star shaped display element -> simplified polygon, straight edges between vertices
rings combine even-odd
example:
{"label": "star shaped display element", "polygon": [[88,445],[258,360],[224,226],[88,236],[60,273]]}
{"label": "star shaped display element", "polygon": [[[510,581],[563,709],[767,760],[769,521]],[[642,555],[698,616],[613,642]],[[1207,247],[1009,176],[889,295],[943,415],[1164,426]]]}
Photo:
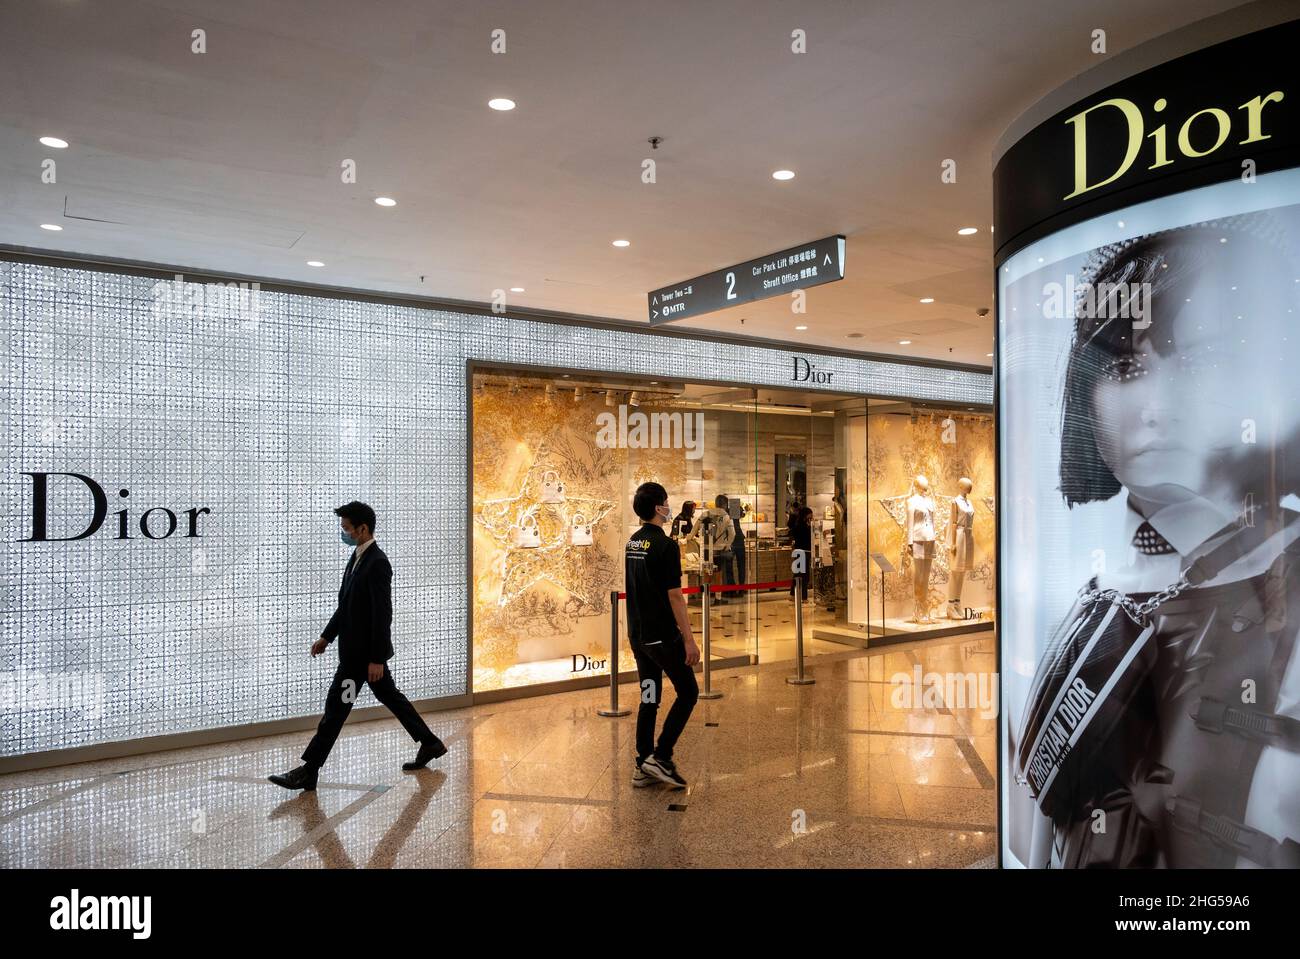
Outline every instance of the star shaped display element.
{"label": "star shaped display element", "polygon": [[[568,494],[562,502],[542,503],[540,475],[550,468],[534,461],[515,497],[483,501],[475,510],[475,519],[491,536],[502,552],[500,572],[502,584],[498,605],[504,607],[523,596],[539,582],[549,582],[591,606],[600,603],[602,589],[594,580],[589,554],[595,547],[574,546],[569,541],[574,519],[580,515],[584,525],[590,525],[596,539],[598,523],[615,507],[612,501],[595,497]],[[536,518],[542,544],[535,547],[516,546],[514,537],[519,525],[529,513]]]}

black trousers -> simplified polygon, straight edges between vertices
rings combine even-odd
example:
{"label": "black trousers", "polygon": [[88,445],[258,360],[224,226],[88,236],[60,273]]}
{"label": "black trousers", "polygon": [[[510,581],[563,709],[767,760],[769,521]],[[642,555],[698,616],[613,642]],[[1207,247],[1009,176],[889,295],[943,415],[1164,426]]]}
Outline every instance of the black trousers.
{"label": "black trousers", "polygon": [[[720,551],[714,554],[714,563],[723,571],[723,585],[735,585],[736,583],[734,559],[735,560],[734,554],[729,550],[727,551]],[[729,596],[731,594],[723,594]]]}
{"label": "black trousers", "polygon": [[[685,662],[685,645],[679,637],[653,645],[632,647],[637,665],[641,693],[636,726],[636,746],[638,763],[653,753],[658,758],[671,760],[676,742],[684,729],[698,699],[699,690],[693,669]],[[669,710],[656,747],[654,738],[658,708],[663,692],[663,678],[665,674],[672,683],[676,695],[674,703]]]}
{"label": "black trousers", "polygon": [[[341,664],[336,672],[326,697],[325,710],[314,736],[302,755],[304,763],[318,768],[324,764],[364,684],[368,682],[368,664]],[[377,700],[389,709],[415,741],[424,742],[434,735],[411,703],[396,686],[386,662],[382,678],[368,684]]]}

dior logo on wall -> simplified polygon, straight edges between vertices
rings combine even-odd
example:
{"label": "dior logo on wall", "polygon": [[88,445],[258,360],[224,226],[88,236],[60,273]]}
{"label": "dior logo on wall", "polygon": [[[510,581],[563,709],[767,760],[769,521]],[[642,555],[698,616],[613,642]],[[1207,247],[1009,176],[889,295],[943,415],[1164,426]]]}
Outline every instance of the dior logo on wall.
{"label": "dior logo on wall", "polygon": [[[108,513],[108,497],[102,486],[90,477],[75,473],[44,473],[33,472],[21,474],[31,478],[32,502],[31,535],[20,540],[22,542],[64,542],[84,539],[94,535],[103,525]],[[49,536],[49,477],[63,477],[80,482],[90,494],[89,517],[81,531],[73,535]],[[155,506],[145,510],[133,524],[144,538],[152,540],[168,539],[178,529],[178,514],[167,507]],[[116,540],[133,539],[131,531],[133,519],[125,502],[130,496],[129,489],[119,488],[116,495],[125,507],[117,511]],[[184,538],[199,538],[199,516],[212,513],[209,507],[193,507],[183,511],[188,518]],[[75,529],[80,524],[74,521],[69,528]],[[60,513],[67,516],[67,509],[61,509]]]}
{"label": "dior logo on wall", "polygon": [[804,358],[796,356],[792,358],[794,364],[792,382],[808,382],[822,384],[829,384],[835,371],[827,371],[819,369],[816,365]]}
{"label": "dior logo on wall", "polygon": [[701,459],[704,454],[703,436],[704,428],[704,412],[689,413],[656,411],[648,414],[639,410],[630,412],[626,404],[620,404],[617,417],[611,412],[602,412],[596,416],[597,433],[596,440],[597,446],[603,449],[617,448],[632,449],[683,449],[687,460]]}

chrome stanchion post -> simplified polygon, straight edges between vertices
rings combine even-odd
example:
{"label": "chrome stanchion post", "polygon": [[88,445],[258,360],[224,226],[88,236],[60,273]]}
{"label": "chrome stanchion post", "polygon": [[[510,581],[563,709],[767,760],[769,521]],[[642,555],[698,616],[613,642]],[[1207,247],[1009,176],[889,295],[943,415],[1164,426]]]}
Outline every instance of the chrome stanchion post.
{"label": "chrome stanchion post", "polygon": [[703,688],[698,695],[700,699],[713,700],[722,698],[723,694],[719,691],[714,691],[711,686],[711,593],[710,589],[713,570],[710,563],[707,575],[702,575],[703,644],[702,655]]}
{"label": "chrome stanchion post", "polygon": [[796,676],[787,678],[787,683],[794,685],[812,685],[816,681],[811,677],[806,677],[804,670],[804,648],[803,597],[803,574],[795,574],[793,579],[794,587],[794,611],[796,642],[796,664],[797,672]]}
{"label": "chrome stanchion post", "polygon": [[601,708],[597,710],[599,716],[616,718],[630,715],[630,709],[620,709],[618,699],[618,670],[619,659],[618,636],[618,591],[611,591],[610,597],[611,607],[610,631],[611,643],[610,668],[610,706],[606,708]]}

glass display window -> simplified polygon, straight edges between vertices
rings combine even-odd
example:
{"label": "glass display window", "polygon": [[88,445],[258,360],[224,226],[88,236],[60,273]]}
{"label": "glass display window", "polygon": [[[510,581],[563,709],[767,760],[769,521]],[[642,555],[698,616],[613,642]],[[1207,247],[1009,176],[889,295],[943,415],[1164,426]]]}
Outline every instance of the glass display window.
{"label": "glass display window", "polygon": [[[615,659],[620,672],[633,672],[622,601],[624,544],[641,526],[630,505],[640,483],[656,481],[667,489],[673,519],[665,530],[681,549],[684,588],[697,642],[703,647],[704,585],[709,586],[710,663],[715,666],[790,660],[796,651],[793,578],[801,576],[805,656],[837,652],[921,630],[987,627],[992,617],[991,423],[986,415],[916,410],[858,396],[612,377],[608,375],[480,368],[472,373],[473,656],[474,692],[487,694],[607,678]],[[952,562],[947,551],[933,563],[924,599],[928,623],[910,622],[913,575],[897,497],[919,470],[933,475],[935,502],[950,512],[967,473],[972,477],[970,531],[957,540],[966,583],[949,604]],[[893,558],[883,588],[872,553]],[[932,519],[937,537],[947,533],[951,512]],[[617,615],[619,653],[611,652],[611,616]]]}

